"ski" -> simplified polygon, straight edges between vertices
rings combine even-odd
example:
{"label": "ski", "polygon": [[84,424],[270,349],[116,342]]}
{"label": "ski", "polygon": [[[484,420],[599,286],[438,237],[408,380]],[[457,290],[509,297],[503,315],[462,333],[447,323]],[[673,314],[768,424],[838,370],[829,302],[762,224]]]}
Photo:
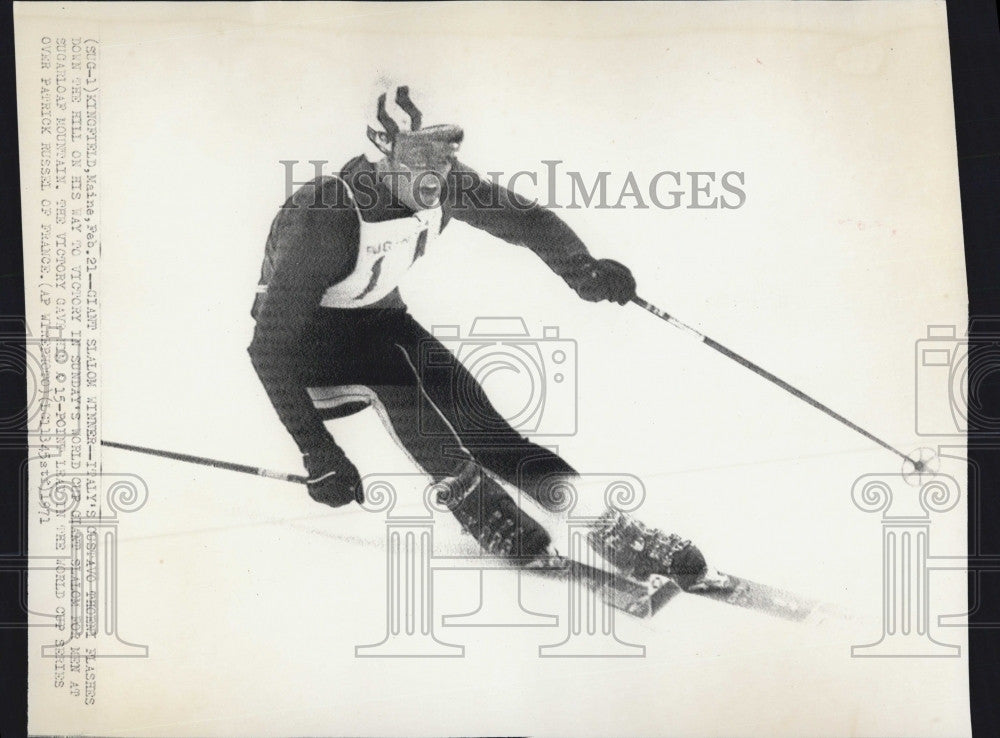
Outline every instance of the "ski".
{"label": "ski", "polygon": [[527,571],[550,577],[569,581],[572,586],[582,586],[597,594],[599,598],[617,609],[639,618],[650,618],[671,596],[668,592],[669,586],[677,587],[667,579],[660,582],[642,581],[568,557],[557,554],[535,559],[523,569]]}
{"label": "ski", "polygon": [[745,608],[790,621],[819,623],[829,618],[842,618],[846,616],[836,606],[811,598],[807,598],[779,588],[729,574],[718,573],[713,576],[707,577],[690,589],[685,593],[703,597],[739,607]]}
{"label": "ski", "polygon": [[686,592],[669,578],[655,575],[643,580],[604,569],[564,556],[555,555],[533,560],[525,569],[530,572],[570,581],[574,584],[586,587],[612,606],[632,616],[643,619],[653,617],[678,595],[693,595],[751,610],[789,621],[819,623],[831,617],[843,617],[836,607],[816,599],[804,597],[782,589],[730,574],[716,573],[707,577]]}

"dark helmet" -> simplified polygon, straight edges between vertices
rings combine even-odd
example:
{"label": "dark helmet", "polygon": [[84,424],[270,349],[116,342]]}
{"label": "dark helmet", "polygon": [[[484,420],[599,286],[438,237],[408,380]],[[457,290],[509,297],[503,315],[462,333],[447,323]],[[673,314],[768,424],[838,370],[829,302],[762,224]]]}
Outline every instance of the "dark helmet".
{"label": "dark helmet", "polygon": [[378,98],[376,114],[376,126],[368,125],[367,136],[377,148],[385,154],[421,166],[433,167],[436,162],[453,157],[464,137],[461,126],[449,124],[422,127],[422,114],[410,97],[408,86],[396,86],[394,92],[395,108],[387,107],[387,93],[382,93]]}

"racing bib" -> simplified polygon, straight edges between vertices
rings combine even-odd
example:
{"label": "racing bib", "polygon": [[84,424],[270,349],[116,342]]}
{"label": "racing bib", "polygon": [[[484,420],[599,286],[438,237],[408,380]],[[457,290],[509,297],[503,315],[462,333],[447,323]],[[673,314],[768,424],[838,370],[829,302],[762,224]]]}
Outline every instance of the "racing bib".
{"label": "racing bib", "polygon": [[360,232],[358,257],[353,271],[346,277],[326,290],[320,302],[321,306],[335,308],[360,308],[374,303],[385,297],[398,286],[403,276],[416,260],[424,254],[429,244],[441,231],[442,212],[441,207],[420,211],[409,217],[373,223],[365,222],[349,188],[344,182],[359,220]]}

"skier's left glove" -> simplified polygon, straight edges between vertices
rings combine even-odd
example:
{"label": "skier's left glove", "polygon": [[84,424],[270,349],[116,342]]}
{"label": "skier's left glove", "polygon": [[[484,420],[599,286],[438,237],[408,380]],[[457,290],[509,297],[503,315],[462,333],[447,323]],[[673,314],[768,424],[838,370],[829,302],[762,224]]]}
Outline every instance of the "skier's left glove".
{"label": "skier's left glove", "polygon": [[303,458],[308,474],[307,488],[310,496],[316,501],[336,508],[356,501],[360,504],[364,502],[363,490],[358,470],[344,454],[337,449],[336,451],[323,450],[305,454]]}
{"label": "skier's left glove", "polygon": [[582,299],[592,302],[606,300],[623,305],[629,302],[636,294],[636,282],[631,272],[627,267],[616,261],[608,259],[601,259],[593,262],[587,270],[584,280],[577,286],[576,291]]}

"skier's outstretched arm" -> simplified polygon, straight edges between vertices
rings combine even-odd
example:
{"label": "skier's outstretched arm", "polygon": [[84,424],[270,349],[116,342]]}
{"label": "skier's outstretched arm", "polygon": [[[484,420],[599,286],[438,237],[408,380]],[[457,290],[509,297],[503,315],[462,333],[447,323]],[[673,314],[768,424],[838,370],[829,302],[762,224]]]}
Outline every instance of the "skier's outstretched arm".
{"label": "skier's outstretched arm", "polygon": [[510,243],[530,248],[583,299],[594,302],[606,300],[625,305],[635,294],[635,281],[628,267],[609,259],[595,259],[572,229],[552,211],[526,199],[492,181],[483,178],[470,168],[456,161],[449,175],[449,202],[453,217]]}

